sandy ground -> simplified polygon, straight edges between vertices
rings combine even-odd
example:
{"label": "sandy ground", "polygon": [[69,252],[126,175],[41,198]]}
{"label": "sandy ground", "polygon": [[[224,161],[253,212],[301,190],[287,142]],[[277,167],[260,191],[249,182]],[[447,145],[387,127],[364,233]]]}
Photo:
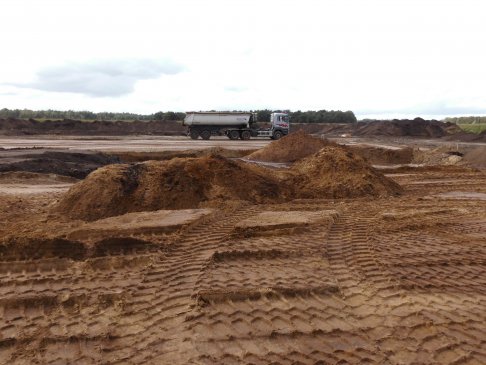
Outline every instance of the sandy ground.
{"label": "sandy ground", "polygon": [[146,152],[151,151],[181,151],[191,149],[204,149],[218,147],[230,149],[256,149],[264,146],[272,141],[269,139],[254,139],[247,141],[232,141],[225,137],[214,137],[207,141],[200,140],[194,141],[186,137],[181,136],[177,137],[169,137],[165,136],[161,137],[144,136],[136,137],[132,136],[126,137],[93,137],[89,136],[83,137],[53,137],[49,136],[41,137],[37,136],[30,138],[22,138],[0,137],[0,146],[6,149],[21,148],[48,148],[81,150],[111,151],[142,151]]}
{"label": "sandy ground", "polygon": [[[116,136],[112,137],[102,136],[46,136],[24,137],[12,137],[0,136],[0,148],[8,149],[21,148],[37,148],[39,153],[45,149],[70,150],[84,151],[88,150],[92,151],[115,152],[127,151],[134,152],[179,151],[205,149],[219,147],[227,149],[246,150],[261,148],[272,142],[270,139],[256,138],[246,141],[232,141],[225,137],[213,137],[208,141],[199,140],[194,141],[184,136]],[[395,149],[408,146],[421,147],[455,146],[459,148],[486,146],[486,143],[472,142],[460,142],[431,139],[403,137],[384,137],[380,138],[364,137],[334,137],[329,139],[341,144],[378,146],[384,148]]]}
{"label": "sandy ground", "polygon": [[405,193],[397,198],[329,200],[297,200],[286,204],[242,205],[222,209],[130,214],[88,224],[52,214],[49,210],[63,194],[66,183],[38,182],[34,190],[22,189],[19,182],[12,184],[21,190],[9,190],[9,181],[0,181],[0,306],[0,364],[44,364],[164,364],[269,364],[328,364],[486,364],[486,175],[485,171],[413,169],[406,173],[388,175],[404,187]]}

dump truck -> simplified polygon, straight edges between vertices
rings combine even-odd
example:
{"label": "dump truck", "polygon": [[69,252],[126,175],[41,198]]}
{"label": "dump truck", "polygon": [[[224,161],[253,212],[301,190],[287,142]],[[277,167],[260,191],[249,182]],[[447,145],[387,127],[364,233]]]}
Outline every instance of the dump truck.
{"label": "dump truck", "polygon": [[286,113],[272,113],[270,119],[270,128],[259,128],[257,121],[257,114],[250,112],[187,112],[183,124],[188,127],[187,133],[190,138],[195,140],[200,137],[205,140],[209,140],[213,136],[220,136],[224,135],[233,140],[241,139],[242,140],[248,140],[253,137],[264,137],[276,140],[289,133],[289,115]]}

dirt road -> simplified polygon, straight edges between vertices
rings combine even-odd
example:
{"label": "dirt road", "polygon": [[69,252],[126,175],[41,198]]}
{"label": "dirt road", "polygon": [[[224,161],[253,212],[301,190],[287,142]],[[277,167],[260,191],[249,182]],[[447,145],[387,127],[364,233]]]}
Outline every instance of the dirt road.
{"label": "dirt road", "polygon": [[0,148],[10,149],[17,148],[47,148],[102,151],[142,151],[146,152],[151,151],[177,151],[201,149],[205,149],[217,147],[241,150],[261,148],[272,141],[268,139],[254,139],[247,141],[232,141],[225,137],[215,137],[208,141],[200,140],[195,141],[185,137],[160,137],[144,136],[136,137],[132,136],[126,137],[67,137],[65,136],[58,138],[50,136],[44,137],[37,136],[32,138],[20,138],[16,137],[12,138],[0,137]]}

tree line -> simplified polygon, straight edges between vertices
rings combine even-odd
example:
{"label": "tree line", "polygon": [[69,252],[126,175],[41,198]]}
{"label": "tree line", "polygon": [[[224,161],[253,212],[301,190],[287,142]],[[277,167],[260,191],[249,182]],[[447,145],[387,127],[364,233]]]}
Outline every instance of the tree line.
{"label": "tree line", "polygon": [[[355,115],[352,111],[333,111],[335,110],[328,111],[324,110],[314,111],[303,111],[305,112],[299,110],[294,112],[290,111],[279,111],[274,112],[285,112],[289,113],[290,119],[292,123],[356,123],[357,119]],[[256,111],[258,121],[270,121],[270,116],[273,111],[267,109],[265,110],[260,110]]]}
{"label": "tree line", "polygon": [[[183,120],[186,113],[169,111],[165,112],[161,111],[151,114],[120,113],[108,112],[75,111],[71,110],[64,111],[56,110],[40,110],[18,109],[10,109],[4,108],[0,110],[0,118],[33,119],[53,120],[62,119],[85,120],[99,120],[103,121],[116,120],[124,121],[141,120],[157,120],[161,121],[174,120]],[[270,114],[273,112],[285,112],[289,113],[292,123],[356,123],[357,119],[352,111],[328,111],[324,110],[314,111],[288,111],[263,109],[265,110],[253,110],[250,112],[256,112],[258,121],[265,122],[270,121]]]}

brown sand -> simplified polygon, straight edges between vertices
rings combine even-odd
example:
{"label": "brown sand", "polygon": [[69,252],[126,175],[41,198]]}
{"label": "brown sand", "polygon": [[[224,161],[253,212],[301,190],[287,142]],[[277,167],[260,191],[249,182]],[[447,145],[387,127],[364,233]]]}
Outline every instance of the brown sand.
{"label": "brown sand", "polygon": [[317,152],[325,146],[335,145],[335,144],[324,139],[312,136],[303,131],[297,131],[299,132],[292,133],[278,140],[271,143],[265,147],[248,155],[247,159],[270,162],[294,162]]}
{"label": "brown sand", "polygon": [[348,198],[364,196],[380,196],[395,195],[399,194],[402,190],[398,184],[387,178],[381,173],[372,167],[361,157],[341,147],[326,147],[322,149],[317,153],[298,162],[293,165],[292,169],[295,173],[291,184],[294,188],[298,196],[304,198]]}
{"label": "brown sand", "polygon": [[197,208],[202,203],[213,201],[243,200],[255,203],[278,201],[286,197],[286,190],[282,189],[277,179],[260,168],[218,156],[209,156],[198,158],[177,158],[167,161],[152,161],[130,165],[113,165],[99,169],[71,189],[60,202],[58,210],[74,218],[92,220],[137,211],[148,211],[164,209],[178,209]]}
{"label": "brown sand", "polygon": [[[170,236],[157,230],[141,233],[134,229],[131,237],[118,237],[142,223],[145,216],[149,225],[158,219],[146,212],[108,220],[121,231],[109,233],[111,237],[92,243],[66,238],[70,233],[80,229],[84,224],[49,212],[60,195],[0,196],[0,363],[5,364],[277,364],[486,364],[486,310],[486,201],[481,198],[486,194],[486,174],[479,171],[422,169],[393,177],[405,190],[400,198],[377,197],[370,199],[324,200],[316,199],[215,209],[203,218],[192,221]],[[314,222],[311,215],[305,230],[274,230],[268,235],[239,235],[238,227],[243,221],[260,229],[272,221],[301,226],[306,213],[339,211],[332,219]]]}

